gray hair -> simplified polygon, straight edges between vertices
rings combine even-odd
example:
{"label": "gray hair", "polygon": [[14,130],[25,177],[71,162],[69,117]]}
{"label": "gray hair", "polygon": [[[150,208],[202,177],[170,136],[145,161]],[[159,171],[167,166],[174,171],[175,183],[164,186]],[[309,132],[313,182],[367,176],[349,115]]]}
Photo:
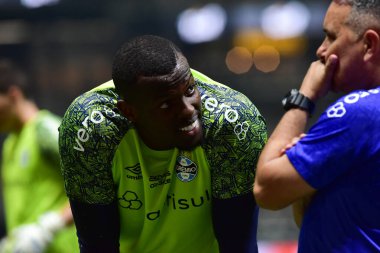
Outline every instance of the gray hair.
{"label": "gray hair", "polygon": [[340,5],[348,5],[352,7],[351,13],[345,23],[359,36],[363,34],[367,29],[374,29],[380,31],[380,0],[332,0],[336,3]]}

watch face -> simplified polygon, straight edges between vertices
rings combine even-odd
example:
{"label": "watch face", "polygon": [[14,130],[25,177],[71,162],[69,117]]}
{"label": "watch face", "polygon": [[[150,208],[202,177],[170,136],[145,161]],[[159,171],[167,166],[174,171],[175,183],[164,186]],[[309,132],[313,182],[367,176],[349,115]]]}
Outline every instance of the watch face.
{"label": "watch face", "polygon": [[282,105],[285,106],[288,98],[287,96],[283,98],[282,101]]}
{"label": "watch face", "polygon": [[296,95],[300,92],[296,89],[291,89],[288,94],[288,97],[295,95]]}
{"label": "watch face", "polygon": [[296,89],[291,89],[285,96],[282,100],[282,104],[285,109],[288,109],[289,105],[288,104],[289,101],[291,101],[291,98],[298,93],[298,90]]}
{"label": "watch face", "polygon": [[307,111],[311,114],[313,113],[315,105],[314,104],[311,100],[302,94],[296,89],[291,89],[288,93],[282,100],[283,109],[288,110],[292,108],[299,108]]}

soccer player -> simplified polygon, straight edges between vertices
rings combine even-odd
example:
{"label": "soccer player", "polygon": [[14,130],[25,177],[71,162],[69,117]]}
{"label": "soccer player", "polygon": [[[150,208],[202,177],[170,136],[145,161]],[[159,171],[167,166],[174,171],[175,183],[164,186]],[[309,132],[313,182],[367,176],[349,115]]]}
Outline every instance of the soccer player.
{"label": "soccer player", "polygon": [[77,230],[81,252],[133,253],[166,252],[180,253],[257,252],[256,234],[257,224],[257,207],[251,192],[253,184],[257,159],[266,141],[267,135],[266,123],[254,104],[244,95],[190,68],[186,59],[179,49],[169,40],[154,35],[145,35],[131,39],[118,50],[113,63],[112,80],[101,85],[79,96],[67,110],[60,128],[60,150],[67,193],[69,197]]}
{"label": "soccer player", "polygon": [[67,197],[64,190],[63,180],[60,168],[58,146],[58,128],[61,119],[47,110],[40,110],[36,104],[29,96],[27,79],[25,74],[9,60],[4,59],[0,60],[0,132],[8,134],[4,142],[1,167],[5,214],[7,236],[0,243],[0,252],[5,253],[11,252],[24,253],[69,253],[78,252],[78,246],[72,216]]}
{"label": "soccer player", "polygon": [[[283,101],[286,112],[269,139],[262,153],[258,164],[254,192],[257,202],[261,207],[276,210],[293,204],[296,221],[301,225],[298,253],[380,252],[380,200],[379,196],[380,188],[380,59],[380,1],[350,0],[334,0],[330,4],[325,17],[323,26],[326,36],[317,52],[319,60],[312,63],[303,81],[299,91],[293,90]],[[304,131],[308,120],[312,115],[314,104],[330,91],[338,91],[348,93],[329,106],[305,136],[301,135]]]}

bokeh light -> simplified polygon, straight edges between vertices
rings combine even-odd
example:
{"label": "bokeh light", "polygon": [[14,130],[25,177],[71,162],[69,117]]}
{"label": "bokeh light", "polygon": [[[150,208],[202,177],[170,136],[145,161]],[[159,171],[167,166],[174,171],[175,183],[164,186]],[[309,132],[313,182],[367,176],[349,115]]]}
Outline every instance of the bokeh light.
{"label": "bokeh light", "polygon": [[264,45],[255,50],[255,51],[253,55],[253,61],[256,68],[261,71],[265,73],[271,72],[276,70],[280,63],[280,54],[277,49],[271,46],[268,46]]}
{"label": "bokeh light", "polygon": [[219,4],[211,3],[199,8],[190,8],[185,10],[178,15],[177,25],[177,29],[178,33],[182,40],[188,43],[199,43],[211,41],[217,39],[221,35],[225,28],[227,21],[227,16],[225,10]]}
{"label": "bokeh light", "polygon": [[226,59],[225,61],[228,69],[232,72],[236,74],[242,74],[248,72],[251,68],[253,64],[253,60],[251,52],[246,48],[244,47],[235,47],[231,49],[231,50],[227,52]]}
{"label": "bokeh light", "polygon": [[262,15],[262,29],[265,34],[270,37],[279,39],[290,38],[300,36],[305,33],[307,29],[310,22],[311,16],[309,9],[302,3],[297,1],[292,1],[285,3],[279,3],[273,4],[264,9]]}
{"label": "bokeh light", "polygon": [[291,57],[304,54],[307,48],[308,44],[307,38],[304,36],[290,38],[276,39],[269,37],[261,31],[256,29],[246,30],[242,30],[235,34],[234,39],[233,37],[233,42],[235,46],[240,46],[245,47],[252,52],[253,52],[260,47],[264,45],[271,46],[277,49],[277,50],[282,56]]}
{"label": "bokeh light", "polygon": [[21,4],[26,7],[29,8],[38,8],[44,6],[52,5],[57,4],[61,1],[59,0],[21,0]]}

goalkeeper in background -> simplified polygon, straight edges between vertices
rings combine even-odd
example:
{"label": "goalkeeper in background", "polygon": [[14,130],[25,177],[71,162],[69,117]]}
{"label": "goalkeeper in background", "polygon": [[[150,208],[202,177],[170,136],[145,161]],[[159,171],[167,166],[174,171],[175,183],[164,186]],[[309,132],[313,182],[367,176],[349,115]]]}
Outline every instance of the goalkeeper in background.
{"label": "goalkeeper in background", "polygon": [[6,226],[7,235],[0,241],[0,253],[73,253],[78,252],[78,245],[70,207],[64,189],[63,179],[60,171],[58,145],[58,127],[60,123],[60,118],[45,110],[40,110],[34,102],[27,97],[27,81],[25,75],[10,61],[3,59],[0,63],[0,132],[9,134],[3,143],[1,168]]}

